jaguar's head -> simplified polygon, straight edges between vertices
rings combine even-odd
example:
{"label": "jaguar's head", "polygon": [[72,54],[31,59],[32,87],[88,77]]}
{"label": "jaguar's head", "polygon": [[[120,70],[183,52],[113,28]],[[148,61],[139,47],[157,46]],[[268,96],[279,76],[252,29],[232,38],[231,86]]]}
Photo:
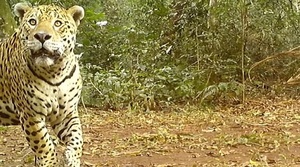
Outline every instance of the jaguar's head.
{"label": "jaguar's head", "polygon": [[19,28],[21,40],[23,41],[26,48],[30,50],[31,56],[30,58],[38,65],[43,66],[50,66],[55,64],[56,60],[62,59],[70,55],[74,57],[73,52],[75,46],[77,29],[79,25],[81,20],[84,16],[84,9],[79,6],[74,6],[68,9],[65,9],[61,7],[52,5],[42,5],[33,7],[25,3],[19,3],[15,5],[14,10],[15,14],[20,18],[20,24]]}

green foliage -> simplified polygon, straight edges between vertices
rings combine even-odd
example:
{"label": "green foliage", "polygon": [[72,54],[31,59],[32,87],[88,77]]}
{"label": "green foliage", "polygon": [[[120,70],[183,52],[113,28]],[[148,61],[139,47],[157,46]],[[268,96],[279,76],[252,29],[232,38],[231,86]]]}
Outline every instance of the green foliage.
{"label": "green foliage", "polygon": [[[78,42],[82,47],[77,47],[77,53],[84,53],[81,61],[84,80],[83,100],[86,104],[100,106],[104,108],[110,108],[139,107],[149,109],[173,103],[210,101],[229,95],[239,98],[243,88],[241,75],[243,70],[247,71],[250,65],[264,58],[265,56],[297,46],[300,33],[298,29],[299,15],[297,6],[289,1],[244,1],[246,2],[232,0],[224,1],[219,0],[216,4],[210,4],[205,0],[166,0],[162,1],[152,0],[132,0],[82,1],[67,0],[69,1],[52,1],[68,7],[75,4],[85,6],[86,16],[81,25],[78,37]],[[281,60],[273,62],[271,68],[258,70],[255,79],[265,81],[280,81],[287,79],[290,74],[295,72],[300,62],[293,60]],[[241,66],[242,47],[245,46],[244,60],[245,70]],[[50,1],[35,1],[31,3],[46,3]],[[243,28],[242,11],[245,20]]]}
{"label": "green foliage", "polygon": [[[167,105],[174,101],[183,102],[193,98],[197,94],[195,81],[200,76],[197,74],[192,74],[187,70],[178,70],[177,67],[166,67],[149,71],[141,70],[129,71],[124,69],[106,70],[99,67],[99,66],[87,64],[86,68],[85,81],[86,85],[83,92],[84,101],[90,104],[100,106],[104,108],[117,109],[128,107],[132,108],[143,107],[146,109],[152,109],[157,107],[161,107],[161,105]],[[95,74],[89,73],[91,71],[97,71]]]}
{"label": "green foliage", "polygon": [[200,92],[198,96],[202,98],[201,99],[202,102],[208,98],[220,99],[222,97],[226,99],[226,98],[230,98],[240,96],[242,92],[243,88],[243,85],[237,82],[231,81],[233,82],[221,82],[215,85],[211,85],[206,87],[201,91]]}

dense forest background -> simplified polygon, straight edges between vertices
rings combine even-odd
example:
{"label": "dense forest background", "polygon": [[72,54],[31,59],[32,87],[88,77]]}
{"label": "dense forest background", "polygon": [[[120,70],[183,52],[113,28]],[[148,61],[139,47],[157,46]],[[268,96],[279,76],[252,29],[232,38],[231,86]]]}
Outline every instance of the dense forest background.
{"label": "dense forest background", "polygon": [[[300,18],[298,0],[284,0],[280,1],[266,0],[253,1],[249,0],[230,0],[224,1],[218,0],[123,0],[76,0],[51,1],[47,0],[30,0],[31,4],[45,4],[54,3],[66,7],[79,4],[85,8],[86,16],[79,28],[77,53],[82,55],[81,60],[84,85],[82,104],[96,106],[106,109],[138,108],[145,109],[155,109],[176,104],[215,104],[223,101],[227,102],[242,103],[247,99],[262,95],[273,96],[285,95],[294,97],[298,95],[299,91],[296,86],[292,86],[285,84],[288,79],[297,75],[299,64],[298,54],[283,54],[254,68],[251,72],[251,83],[248,76],[250,67],[255,63],[269,56],[295,48],[299,45],[300,31],[298,27]],[[10,13],[3,10],[1,21],[2,30],[8,25],[14,28],[14,23],[8,20]],[[7,4],[11,7],[19,1],[13,0],[8,0],[0,4]],[[1,35],[10,34],[10,30],[5,30]]]}

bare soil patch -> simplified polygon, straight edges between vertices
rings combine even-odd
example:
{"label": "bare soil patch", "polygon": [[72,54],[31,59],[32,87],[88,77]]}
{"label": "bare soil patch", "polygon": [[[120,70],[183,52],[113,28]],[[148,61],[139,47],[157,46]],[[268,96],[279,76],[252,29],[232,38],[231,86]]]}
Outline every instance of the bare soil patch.
{"label": "bare soil patch", "polygon": [[[92,108],[85,109],[81,108],[81,114],[83,125],[85,142],[82,162],[82,166],[87,167],[110,166],[133,167],[149,167],[206,166],[283,166],[300,166],[300,130],[299,126],[300,118],[300,100],[280,98],[276,99],[263,99],[249,100],[245,106],[239,105],[231,105],[217,107],[213,109],[201,109],[191,106],[185,106],[177,107],[164,111],[152,111],[148,112],[136,111],[102,111]],[[0,127],[0,166],[6,167],[13,166],[22,166],[26,167],[34,166],[34,157],[26,142],[20,127]]]}

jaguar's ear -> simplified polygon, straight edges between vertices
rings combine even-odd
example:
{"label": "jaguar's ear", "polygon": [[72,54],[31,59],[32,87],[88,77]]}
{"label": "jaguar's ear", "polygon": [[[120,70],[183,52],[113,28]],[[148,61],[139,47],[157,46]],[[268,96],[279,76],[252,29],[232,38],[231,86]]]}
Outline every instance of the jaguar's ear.
{"label": "jaguar's ear", "polygon": [[14,12],[16,16],[20,18],[20,20],[22,19],[27,11],[31,9],[31,5],[27,3],[17,3],[14,7]]}
{"label": "jaguar's ear", "polygon": [[81,20],[83,19],[84,15],[84,9],[80,6],[74,6],[70,8],[69,8],[67,12],[71,15],[75,22],[77,26],[79,25]]}

